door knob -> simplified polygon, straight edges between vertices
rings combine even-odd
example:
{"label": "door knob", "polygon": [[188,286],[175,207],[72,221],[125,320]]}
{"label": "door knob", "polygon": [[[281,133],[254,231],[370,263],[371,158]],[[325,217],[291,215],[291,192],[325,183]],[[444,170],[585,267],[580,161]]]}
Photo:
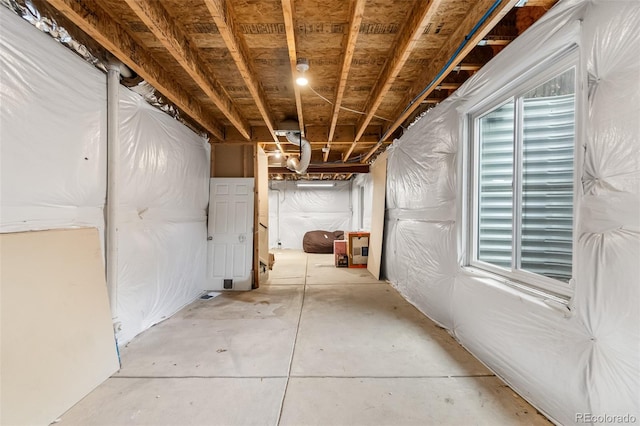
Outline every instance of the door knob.
{"label": "door knob", "polygon": [[245,243],[246,237],[244,234],[240,234],[239,236],[239,240],[242,244],[244,241]]}

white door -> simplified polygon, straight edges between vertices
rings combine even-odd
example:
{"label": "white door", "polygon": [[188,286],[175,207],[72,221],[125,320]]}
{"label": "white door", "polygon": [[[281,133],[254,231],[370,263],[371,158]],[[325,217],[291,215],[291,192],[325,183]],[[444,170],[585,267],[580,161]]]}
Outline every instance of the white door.
{"label": "white door", "polygon": [[254,197],[254,178],[210,178],[210,191],[208,225],[208,262],[207,271],[208,287],[212,290],[251,290],[253,281],[252,271],[253,249]]}

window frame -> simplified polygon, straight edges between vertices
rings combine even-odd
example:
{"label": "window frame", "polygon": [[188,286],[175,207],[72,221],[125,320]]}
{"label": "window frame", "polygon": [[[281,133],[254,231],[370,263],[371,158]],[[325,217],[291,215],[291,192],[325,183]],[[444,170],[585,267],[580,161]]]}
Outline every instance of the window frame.
{"label": "window frame", "polygon": [[[466,186],[465,208],[466,214],[463,218],[465,222],[466,247],[465,268],[484,272],[512,286],[565,301],[572,297],[575,287],[577,264],[576,260],[578,207],[580,190],[580,166],[582,159],[581,146],[584,110],[583,91],[583,75],[578,46],[574,44],[541,62],[506,85],[500,90],[472,106],[466,111],[465,116],[463,133],[466,140]],[[573,203],[572,220],[572,275],[568,283],[518,268],[522,251],[520,226],[522,214],[522,185],[521,178],[523,166],[522,162],[523,132],[523,98],[526,93],[571,69],[575,72],[574,106]],[[478,259],[479,219],[479,192],[480,119],[510,102],[514,102],[514,172],[512,186],[512,230],[511,267],[507,269]]]}

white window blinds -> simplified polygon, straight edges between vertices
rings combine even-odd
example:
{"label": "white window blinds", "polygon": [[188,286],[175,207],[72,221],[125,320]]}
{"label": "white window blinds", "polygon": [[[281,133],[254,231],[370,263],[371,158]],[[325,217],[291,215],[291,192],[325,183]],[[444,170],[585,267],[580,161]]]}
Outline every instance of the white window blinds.
{"label": "white window blinds", "polygon": [[521,96],[515,98],[478,118],[477,205],[477,234],[476,246],[477,260],[508,270],[522,270],[567,282],[572,274],[573,210],[574,181],[573,177],[575,126],[575,70],[572,68]]}

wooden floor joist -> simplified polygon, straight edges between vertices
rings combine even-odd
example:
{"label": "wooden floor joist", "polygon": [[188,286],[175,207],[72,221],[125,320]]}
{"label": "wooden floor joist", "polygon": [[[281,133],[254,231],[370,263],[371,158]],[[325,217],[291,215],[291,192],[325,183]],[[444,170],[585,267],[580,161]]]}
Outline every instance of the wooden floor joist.
{"label": "wooden floor joist", "polygon": [[338,85],[334,99],[333,109],[326,148],[327,148],[323,155],[325,163],[327,161],[336,128],[346,86],[357,39],[359,33],[365,6],[365,0],[352,0],[350,3],[350,21],[347,39],[343,53],[343,57],[342,66],[340,72]]}
{"label": "wooden floor joist", "polygon": [[390,89],[400,71],[409,57],[433,16],[434,16],[442,0],[424,0],[416,3],[407,20],[402,30],[401,35],[396,44],[392,49],[390,57],[382,71],[379,78],[370,94],[366,109],[366,115],[358,123],[358,128],[354,142],[347,152],[343,156],[343,161],[347,161],[363,133],[377,111],[384,97]]}
{"label": "wooden floor joist", "polygon": [[[282,10],[288,51],[292,80],[295,80],[298,72],[296,68],[298,59],[296,45],[296,41],[294,23],[294,7],[293,0],[281,0]],[[304,137],[305,131],[305,124],[304,120],[301,95],[298,85],[293,82],[293,87],[297,112],[297,120],[299,124],[301,133]]]}
{"label": "wooden floor joist", "polygon": [[[522,7],[512,8],[518,0],[431,0],[409,1],[381,0],[272,0],[256,1],[212,0],[185,1],[167,0],[33,0],[34,7],[41,6],[45,16],[60,20],[73,36],[76,32],[98,59],[114,55],[157,91],[162,102],[176,106],[182,120],[195,130],[208,132],[212,143],[262,145],[271,153],[295,155],[296,146],[277,134],[285,122],[296,122],[301,135],[311,142],[313,161],[331,164],[337,162],[366,164],[385,150],[400,128],[449,95],[548,10],[557,0],[530,0]],[[299,87],[296,83],[298,58],[308,60],[308,88]],[[348,178],[352,173],[321,173],[317,176]]]}
{"label": "wooden floor joist", "polygon": [[45,0],[51,5],[82,30],[113,54],[121,61],[152,85],[188,115],[218,139],[225,139],[222,127],[210,117],[199,103],[165,71],[146,49],[142,46],[124,29],[119,25],[103,10],[96,5],[92,9],[84,3],[71,0]]}
{"label": "wooden floor joist", "polygon": [[256,76],[257,74],[250,59],[250,53],[242,34],[239,32],[232,6],[228,0],[203,0],[216,25],[218,30],[226,45],[250,93],[274,141],[277,142],[278,138],[275,134],[274,120],[270,112],[264,91]]}
{"label": "wooden floor joist", "polygon": [[[445,44],[434,58],[420,77],[416,78],[417,82],[410,92],[411,96],[417,96],[426,86],[425,81],[430,82],[431,89],[423,92],[420,96],[414,99],[407,97],[401,106],[404,110],[397,111],[395,121],[385,130],[384,141],[411,115],[420,104],[435,88],[461,61],[495,25],[502,18],[511,10],[518,0],[512,0],[504,1],[498,5],[491,15],[477,30],[474,35],[467,39],[469,33],[480,21],[483,16],[494,4],[495,0],[479,0],[474,3],[472,10],[465,17],[458,27],[450,36]],[[464,40],[467,40],[465,47],[458,51],[459,47]],[[404,109],[410,102],[414,103]],[[456,57],[452,58],[457,53]]]}
{"label": "wooden floor joist", "polygon": [[174,24],[171,17],[158,0],[124,0],[142,21],[156,36],[167,50],[213,102],[246,139],[250,139],[249,125],[239,112],[221,85],[211,74],[211,70],[205,68],[197,50],[192,45],[189,38],[179,26]]}
{"label": "wooden floor joist", "polygon": [[[323,163],[316,165],[310,165],[306,171],[307,174],[321,174],[344,173],[369,173],[369,165],[365,164],[333,163]],[[290,170],[285,167],[278,167],[270,166],[268,170],[270,174],[296,174],[296,172]]]}

